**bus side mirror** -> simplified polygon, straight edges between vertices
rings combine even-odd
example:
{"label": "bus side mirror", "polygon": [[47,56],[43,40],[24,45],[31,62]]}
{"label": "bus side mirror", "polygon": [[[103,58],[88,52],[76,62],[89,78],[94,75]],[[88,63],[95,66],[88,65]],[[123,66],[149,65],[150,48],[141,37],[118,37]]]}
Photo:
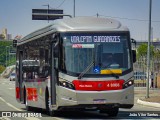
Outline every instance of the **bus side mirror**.
{"label": "bus side mirror", "polygon": [[132,38],[131,39],[131,43],[134,44],[134,48],[136,48],[136,40]]}
{"label": "bus side mirror", "polygon": [[57,36],[57,34],[53,34],[52,37],[52,42],[55,43],[58,41]]}
{"label": "bus side mirror", "polygon": [[132,53],[133,63],[137,62],[136,61],[136,50],[132,50]]}

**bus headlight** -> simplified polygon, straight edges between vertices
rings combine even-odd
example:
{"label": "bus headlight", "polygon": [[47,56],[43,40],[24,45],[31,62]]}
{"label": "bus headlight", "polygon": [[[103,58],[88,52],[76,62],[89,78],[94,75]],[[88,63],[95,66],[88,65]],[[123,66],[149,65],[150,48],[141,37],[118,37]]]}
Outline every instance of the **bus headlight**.
{"label": "bus headlight", "polygon": [[60,79],[59,84],[60,86],[64,87],[75,90],[75,89],[74,85],[70,82],[66,80],[62,79]]}
{"label": "bus headlight", "polygon": [[128,87],[133,85],[134,83],[134,78],[133,77],[131,78],[123,84],[123,89],[127,88]]}

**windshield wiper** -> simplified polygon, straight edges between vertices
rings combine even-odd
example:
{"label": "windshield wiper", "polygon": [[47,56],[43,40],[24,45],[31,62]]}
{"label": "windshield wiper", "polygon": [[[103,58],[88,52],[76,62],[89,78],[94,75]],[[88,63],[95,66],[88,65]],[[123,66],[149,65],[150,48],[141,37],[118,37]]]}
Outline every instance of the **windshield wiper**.
{"label": "windshield wiper", "polygon": [[109,70],[113,73],[110,74],[117,79],[119,79],[119,75],[116,74],[111,71],[113,70],[107,69]]}
{"label": "windshield wiper", "polygon": [[116,78],[118,79],[119,77],[120,76],[114,73],[113,72],[110,68],[107,68],[112,64],[110,64],[106,66],[100,66],[104,68],[104,67],[111,72],[110,76],[111,75]]}
{"label": "windshield wiper", "polygon": [[78,79],[81,79],[82,78],[84,74],[86,74],[93,65],[94,65],[95,61],[92,61],[86,68],[83,72],[79,74]]}

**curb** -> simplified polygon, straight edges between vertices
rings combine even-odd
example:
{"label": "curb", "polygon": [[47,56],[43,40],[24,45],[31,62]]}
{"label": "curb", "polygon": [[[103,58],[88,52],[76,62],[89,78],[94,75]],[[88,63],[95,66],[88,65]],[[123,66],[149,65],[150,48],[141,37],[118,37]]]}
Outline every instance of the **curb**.
{"label": "curb", "polygon": [[137,103],[140,104],[148,106],[160,108],[160,103],[151,102],[143,101],[139,99],[138,98]]}

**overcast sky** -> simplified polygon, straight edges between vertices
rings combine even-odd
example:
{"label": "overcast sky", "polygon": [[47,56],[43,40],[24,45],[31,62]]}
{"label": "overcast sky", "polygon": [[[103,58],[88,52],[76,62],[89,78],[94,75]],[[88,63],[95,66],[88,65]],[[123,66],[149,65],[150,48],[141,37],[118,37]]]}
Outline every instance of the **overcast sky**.
{"label": "overcast sky", "polygon": [[[129,28],[131,33],[131,37],[136,39],[139,40],[143,40],[148,39],[148,21],[147,21],[149,17],[149,0],[75,0],[76,2],[76,16],[96,16],[97,12],[101,17],[111,17],[116,19],[120,21],[121,23]],[[49,4],[50,8],[54,8],[63,9],[65,14],[69,14],[73,15],[73,0],[0,0],[0,31],[3,27],[8,29],[8,33],[12,34],[13,37],[17,35],[21,35],[24,36],[40,28],[49,24],[51,24],[51,22],[43,21],[38,21],[32,20],[32,9],[36,9],[46,8],[47,10],[47,6],[42,6]],[[151,0],[153,1],[152,8],[152,17],[153,37],[156,38],[160,38],[160,0]]]}

